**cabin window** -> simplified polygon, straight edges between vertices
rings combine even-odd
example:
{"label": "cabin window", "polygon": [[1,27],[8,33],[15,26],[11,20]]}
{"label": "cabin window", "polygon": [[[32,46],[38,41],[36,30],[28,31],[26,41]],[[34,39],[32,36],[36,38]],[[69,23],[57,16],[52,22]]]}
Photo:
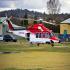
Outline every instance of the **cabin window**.
{"label": "cabin window", "polygon": [[36,34],[36,38],[38,38],[39,34],[37,32]]}
{"label": "cabin window", "polygon": [[41,38],[41,33],[36,33],[36,38]]}
{"label": "cabin window", "polygon": [[27,33],[27,37],[29,38],[30,37],[30,33]]}
{"label": "cabin window", "polygon": [[36,38],[49,38],[49,34],[47,33],[36,33]]}
{"label": "cabin window", "polygon": [[29,42],[30,38],[30,33],[27,33],[27,39]]}
{"label": "cabin window", "polygon": [[46,32],[45,38],[49,38],[50,37],[48,32],[47,34]]}
{"label": "cabin window", "polygon": [[46,34],[44,32],[42,35],[42,38],[45,38]]}
{"label": "cabin window", "polygon": [[39,38],[41,38],[41,33],[39,33]]}

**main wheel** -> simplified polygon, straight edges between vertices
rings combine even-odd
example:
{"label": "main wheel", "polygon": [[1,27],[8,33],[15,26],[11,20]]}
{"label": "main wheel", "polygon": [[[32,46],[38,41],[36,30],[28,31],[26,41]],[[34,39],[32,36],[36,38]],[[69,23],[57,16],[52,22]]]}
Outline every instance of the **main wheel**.
{"label": "main wheel", "polygon": [[54,45],[54,41],[53,43],[52,39],[50,43],[53,48]]}

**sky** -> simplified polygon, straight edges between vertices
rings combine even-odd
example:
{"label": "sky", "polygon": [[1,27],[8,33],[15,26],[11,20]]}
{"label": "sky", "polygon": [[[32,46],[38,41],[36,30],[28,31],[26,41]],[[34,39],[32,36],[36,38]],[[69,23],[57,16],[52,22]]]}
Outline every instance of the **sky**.
{"label": "sky", "polygon": [[[0,0],[0,11],[8,10],[13,9],[18,9],[16,8],[23,9],[34,10],[35,11],[48,13],[47,8],[46,2],[49,0]],[[70,13],[70,0],[59,0],[61,4],[61,8],[60,13]]]}

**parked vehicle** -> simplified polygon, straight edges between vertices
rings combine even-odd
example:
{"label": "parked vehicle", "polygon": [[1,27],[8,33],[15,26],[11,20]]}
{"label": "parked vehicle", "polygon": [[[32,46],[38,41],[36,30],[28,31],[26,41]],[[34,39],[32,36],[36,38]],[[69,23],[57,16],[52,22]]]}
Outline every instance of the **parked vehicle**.
{"label": "parked vehicle", "polygon": [[1,34],[0,36],[0,41],[4,40],[3,39],[3,36]]}
{"label": "parked vehicle", "polygon": [[3,38],[3,40],[7,42],[10,41],[16,42],[18,40],[12,35],[6,34],[8,35],[4,35]]}

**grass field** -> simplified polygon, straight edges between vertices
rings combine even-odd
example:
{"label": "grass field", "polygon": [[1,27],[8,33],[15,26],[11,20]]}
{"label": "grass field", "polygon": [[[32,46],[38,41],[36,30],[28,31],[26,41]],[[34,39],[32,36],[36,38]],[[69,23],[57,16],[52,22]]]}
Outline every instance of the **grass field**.
{"label": "grass field", "polygon": [[0,52],[5,51],[11,51],[16,52],[29,51],[42,51],[55,52],[70,52],[70,43],[59,44],[55,44],[56,47],[52,47],[51,45],[47,44],[40,44],[38,47],[37,44],[33,44],[33,45],[26,41],[27,40],[21,39],[23,40],[18,40],[18,42],[0,42]]}
{"label": "grass field", "polygon": [[70,70],[70,53],[66,53],[52,52],[46,52],[42,51],[44,52],[40,51],[33,51],[31,52],[24,52],[12,54],[0,54],[0,69],[3,70],[1,69],[11,70],[11,68],[14,68],[14,70],[16,69],[19,70],[17,69],[22,70],[20,69],[28,70],[26,69],[31,70],[29,69],[34,70]]}
{"label": "grass field", "polygon": [[39,46],[35,45],[37,44],[32,45],[25,40],[21,40],[15,43],[11,42],[0,42],[0,52],[8,52],[6,51],[11,52],[15,52],[17,53],[13,53],[7,54],[9,53],[4,54],[0,54],[0,70],[70,70],[70,43],[58,44],[56,44],[54,45],[58,47],[51,47],[50,45],[46,44],[42,44]]}

